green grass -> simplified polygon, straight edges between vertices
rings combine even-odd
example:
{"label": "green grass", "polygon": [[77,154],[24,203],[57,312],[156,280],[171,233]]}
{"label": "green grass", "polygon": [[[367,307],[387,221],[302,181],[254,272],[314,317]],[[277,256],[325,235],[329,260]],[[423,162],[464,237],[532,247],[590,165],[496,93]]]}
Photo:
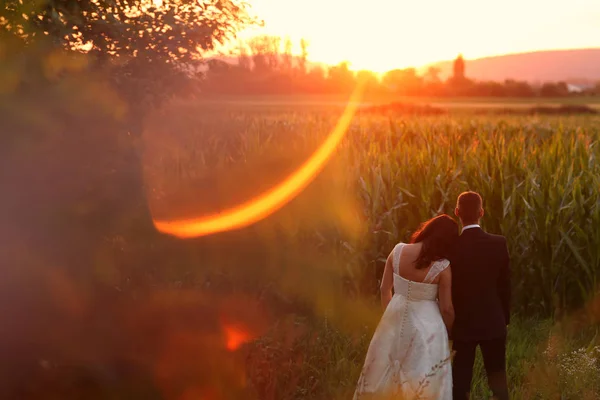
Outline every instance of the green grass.
{"label": "green grass", "polygon": [[[352,398],[371,334],[370,330],[360,330],[347,334],[326,321],[312,323],[302,320],[300,324],[306,329],[288,346],[282,346],[282,340],[268,334],[253,344],[248,360],[249,378],[260,394],[260,398],[271,399],[343,399]],[[511,399],[554,399],[562,393],[567,398],[582,398],[586,395],[593,397],[599,395],[597,368],[586,365],[582,357],[567,356],[594,342],[593,336],[578,338],[558,334],[551,320],[517,319],[510,328],[507,349],[507,370]],[[480,352],[478,351],[474,369],[472,399],[491,398]],[[547,355],[548,342],[561,341],[558,357]],[[590,353],[597,363],[598,354],[592,351]],[[575,370],[569,374],[568,369]]]}

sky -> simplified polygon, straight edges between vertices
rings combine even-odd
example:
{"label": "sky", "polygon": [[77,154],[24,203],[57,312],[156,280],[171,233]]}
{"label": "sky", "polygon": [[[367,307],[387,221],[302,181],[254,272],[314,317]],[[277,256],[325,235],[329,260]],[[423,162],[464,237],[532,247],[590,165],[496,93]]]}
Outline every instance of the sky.
{"label": "sky", "polygon": [[418,67],[434,62],[454,59],[460,52],[466,59],[539,50],[600,47],[600,0],[367,0],[248,0],[252,12],[265,22],[264,28],[251,28],[240,34],[242,40],[258,34],[266,34],[289,37],[297,44],[302,37],[309,41],[309,57],[311,61],[333,64],[349,60],[352,69],[367,69],[377,72],[383,72],[395,68]]}

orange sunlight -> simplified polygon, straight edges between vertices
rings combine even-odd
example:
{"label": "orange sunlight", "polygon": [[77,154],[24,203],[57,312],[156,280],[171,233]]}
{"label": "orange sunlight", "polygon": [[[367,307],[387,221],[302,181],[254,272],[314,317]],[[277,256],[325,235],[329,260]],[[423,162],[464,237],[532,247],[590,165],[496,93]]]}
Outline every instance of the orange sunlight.
{"label": "orange sunlight", "polygon": [[345,109],[337,124],[324,142],[300,168],[293,173],[289,177],[269,191],[236,207],[220,212],[194,219],[172,220],[153,220],[155,228],[161,232],[181,238],[192,238],[245,227],[267,217],[285,205],[296,196],[314,179],[338,146],[345,134],[361,99],[364,87],[364,81],[359,81],[347,104]]}
{"label": "orange sunlight", "polygon": [[249,0],[252,12],[265,21],[265,28],[252,28],[242,33],[242,39],[261,34],[289,37],[297,44],[301,37],[309,41],[309,59],[314,62],[336,64],[342,61],[349,61],[353,70],[367,69],[377,72],[384,72],[395,68],[420,67],[434,62],[454,59],[459,52],[470,59],[494,55],[552,49],[600,47],[600,0],[572,0],[568,2],[537,0],[509,0],[491,3],[474,0],[422,0],[418,1],[398,0],[373,0],[366,2],[339,0]]}

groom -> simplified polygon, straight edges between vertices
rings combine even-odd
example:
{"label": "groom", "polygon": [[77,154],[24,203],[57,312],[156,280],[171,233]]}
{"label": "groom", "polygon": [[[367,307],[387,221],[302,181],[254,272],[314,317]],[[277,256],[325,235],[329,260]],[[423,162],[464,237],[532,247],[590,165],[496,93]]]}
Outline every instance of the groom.
{"label": "groom", "polygon": [[450,261],[452,269],[452,298],[455,311],[455,320],[452,335],[454,352],[453,369],[453,400],[468,400],[471,385],[476,348],[480,347],[482,354],[490,388],[497,399],[508,400],[505,356],[507,328],[510,317],[510,281],[509,258],[506,241],[503,236],[488,234],[481,229],[479,222],[484,214],[481,196],[474,192],[466,192],[459,195],[455,212],[464,226]]}

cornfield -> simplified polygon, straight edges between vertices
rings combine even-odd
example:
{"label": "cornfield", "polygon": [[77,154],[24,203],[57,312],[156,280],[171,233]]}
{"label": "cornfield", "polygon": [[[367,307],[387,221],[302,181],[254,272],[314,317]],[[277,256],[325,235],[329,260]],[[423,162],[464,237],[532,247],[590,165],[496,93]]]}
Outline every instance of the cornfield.
{"label": "cornfield", "polygon": [[[421,222],[440,213],[453,214],[457,194],[468,189],[478,191],[484,199],[484,229],[507,236],[511,260],[515,321],[510,332],[508,352],[509,376],[513,398],[554,398],[560,393],[570,396],[597,395],[597,390],[576,383],[588,377],[565,378],[560,369],[546,369],[545,342],[559,336],[565,343],[558,352],[566,356],[583,344],[593,343],[596,315],[584,321],[588,335],[571,336],[552,326],[553,321],[594,304],[600,266],[600,172],[599,119],[592,117],[474,117],[470,115],[426,118],[364,115],[356,116],[344,140],[327,167],[303,193],[280,211],[249,229],[230,233],[247,247],[230,249],[239,256],[217,252],[203,267],[229,270],[227,285],[248,287],[273,294],[266,306],[273,309],[289,304],[277,323],[254,343],[247,364],[248,376],[260,399],[348,398],[352,395],[372,330],[380,314],[375,303],[384,262],[395,243],[406,239]],[[156,118],[144,139],[144,163],[146,182],[154,191],[149,200],[155,214],[176,216],[201,214],[209,210],[226,208],[261,192],[281,180],[312,153],[331,130],[338,116],[337,112],[289,110],[196,111],[193,105],[179,106],[171,113],[178,118]],[[473,393],[476,398],[488,396],[482,364],[478,358]],[[207,249],[220,242],[220,238],[208,238]],[[309,320],[297,321],[289,315],[309,316]]]}
{"label": "cornfield", "polygon": [[[515,312],[527,315],[547,315],[581,306],[595,294],[600,266],[600,173],[599,119],[594,118],[479,117],[409,118],[377,116],[358,116],[332,161],[306,192],[262,225],[280,225],[293,240],[313,243],[334,257],[343,270],[338,272],[352,293],[375,294],[383,262],[396,242],[406,239],[419,223],[442,212],[453,215],[457,195],[464,190],[475,190],[483,196],[485,210],[484,229],[507,236],[511,258]],[[223,208],[256,194],[283,178],[315,149],[335,123],[336,114],[275,111],[235,113],[194,113],[179,107],[177,123],[157,122],[145,139],[147,182],[165,198],[178,199],[162,203],[155,197],[156,210],[167,209],[185,213],[200,213],[216,204]]]}

